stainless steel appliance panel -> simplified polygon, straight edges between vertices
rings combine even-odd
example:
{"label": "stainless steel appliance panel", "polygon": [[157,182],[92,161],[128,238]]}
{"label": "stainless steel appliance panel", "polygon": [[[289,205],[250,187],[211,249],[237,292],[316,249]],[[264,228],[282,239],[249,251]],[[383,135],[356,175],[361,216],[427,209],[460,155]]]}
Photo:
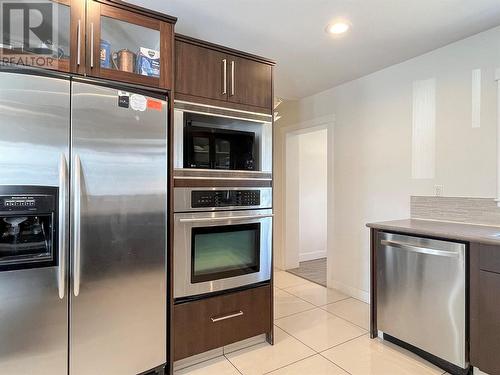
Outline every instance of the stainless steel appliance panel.
{"label": "stainless steel appliance panel", "polygon": [[166,363],[166,174],[167,104],[161,100],[161,110],[150,109],[142,104],[151,98],[130,95],[130,109],[118,106],[119,90],[74,81],[72,88],[72,202],[72,281],[70,311],[70,375],[106,374],[136,374]]}
{"label": "stainless steel appliance panel", "polygon": [[465,286],[466,274],[465,244],[387,233],[381,233],[378,238],[377,257],[377,311],[378,329],[388,334],[460,367],[466,368],[466,290]]}
{"label": "stainless steel appliance panel", "polygon": [[70,105],[70,84],[67,80],[2,72],[0,78],[0,185],[30,185],[59,187],[59,204],[60,215],[57,219],[61,228],[59,242],[57,266],[0,272],[0,374],[15,374],[52,375],[67,374],[67,341],[68,333],[67,262],[65,229],[67,221],[68,195],[64,192],[67,185],[67,162],[69,155]]}
{"label": "stainless steel appliance panel", "polygon": [[[215,212],[181,213],[174,214],[174,298],[178,298],[199,295],[239,287],[270,280],[271,272],[272,244],[272,209],[262,210],[223,211]],[[260,223],[260,268],[258,272],[205,282],[193,283],[191,275],[192,265],[192,232],[193,228],[233,225],[251,223]]]}

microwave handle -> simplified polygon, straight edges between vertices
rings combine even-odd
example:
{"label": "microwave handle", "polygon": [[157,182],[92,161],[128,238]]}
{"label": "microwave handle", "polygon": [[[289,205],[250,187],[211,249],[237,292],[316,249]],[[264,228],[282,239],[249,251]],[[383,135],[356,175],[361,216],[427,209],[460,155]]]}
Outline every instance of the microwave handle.
{"label": "microwave handle", "polygon": [[197,218],[192,218],[180,219],[178,220],[182,223],[186,223],[207,222],[228,221],[229,220],[245,220],[256,219],[269,218],[274,216],[274,214],[267,214],[263,215],[254,215],[242,216],[220,217]]}

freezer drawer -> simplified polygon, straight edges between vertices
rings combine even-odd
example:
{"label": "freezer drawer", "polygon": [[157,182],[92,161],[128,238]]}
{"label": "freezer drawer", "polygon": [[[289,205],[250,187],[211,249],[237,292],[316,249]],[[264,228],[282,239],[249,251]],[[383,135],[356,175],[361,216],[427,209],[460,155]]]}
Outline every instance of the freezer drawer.
{"label": "freezer drawer", "polygon": [[466,349],[466,290],[465,286],[466,276],[465,244],[380,232],[377,241],[377,307],[378,329],[391,336],[403,341],[461,368],[467,368]]}

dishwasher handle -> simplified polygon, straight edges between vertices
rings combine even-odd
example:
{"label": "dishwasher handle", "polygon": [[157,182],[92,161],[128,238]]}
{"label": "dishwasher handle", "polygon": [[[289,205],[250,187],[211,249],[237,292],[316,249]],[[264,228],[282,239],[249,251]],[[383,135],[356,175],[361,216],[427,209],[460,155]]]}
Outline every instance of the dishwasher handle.
{"label": "dishwasher handle", "polygon": [[409,251],[414,253],[430,255],[446,257],[460,257],[460,252],[447,251],[434,249],[425,247],[417,246],[402,242],[391,240],[381,240],[382,245],[396,248]]}

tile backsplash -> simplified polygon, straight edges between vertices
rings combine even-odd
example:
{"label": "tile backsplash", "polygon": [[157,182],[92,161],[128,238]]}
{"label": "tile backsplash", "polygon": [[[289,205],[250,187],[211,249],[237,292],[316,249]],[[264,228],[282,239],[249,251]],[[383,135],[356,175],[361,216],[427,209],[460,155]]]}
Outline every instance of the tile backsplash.
{"label": "tile backsplash", "polygon": [[478,198],[456,197],[415,196],[411,196],[411,218],[449,221],[465,223],[489,225],[500,226],[500,209],[493,198]]}

